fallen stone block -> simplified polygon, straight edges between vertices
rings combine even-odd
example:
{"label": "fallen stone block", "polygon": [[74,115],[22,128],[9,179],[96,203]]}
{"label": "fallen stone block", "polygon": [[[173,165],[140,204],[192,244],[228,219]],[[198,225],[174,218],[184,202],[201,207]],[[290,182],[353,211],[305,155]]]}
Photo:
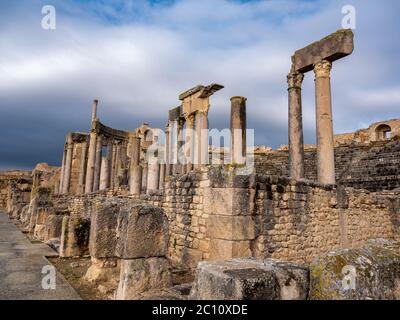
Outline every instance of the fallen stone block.
{"label": "fallen stone block", "polygon": [[118,220],[116,253],[119,258],[124,259],[130,259],[156,257],[161,257],[166,256],[167,252],[168,238],[168,220],[162,209],[147,205],[135,205],[121,208]]}
{"label": "fallen stone block", "polygon": [[120,280],[116,295],[116,300],[134,300],[142,298],[147,292],[157,289],[158,290],[162,288],[168,288],[172,286],[172,280],[170,266],[166,258],[149,258],[126,260],[121,260],[121,265]]}
{"label": "fallen stone block", "polygon": [[316,259],[310,266],[310,299],[317,300],[400,300],[400,242],[392,242],[384,240],[370,240],[363,247],[352,249],[343,249],[329,253]]}
{"label": "fallen stone block", "polygon": [[235,259],[222,261],[208,262],[200,262],[197,269],[195,282],[190,294],[189,299],[196,300],[301,300],[306,299],[308,294],[309,274],[308,269],[302,266],[294,264],[270,259],[260,260],[253,258]]}

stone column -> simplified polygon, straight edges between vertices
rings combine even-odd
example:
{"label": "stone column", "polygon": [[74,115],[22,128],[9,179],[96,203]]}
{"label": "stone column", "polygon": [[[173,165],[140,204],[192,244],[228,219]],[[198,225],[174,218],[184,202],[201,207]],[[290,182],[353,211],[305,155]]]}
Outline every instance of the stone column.
{"label": "stone column", "polygon": [[112,145],[112,149],[110,170],[110,187],[112,190],[115,186],[115,179],[116,171],[115,173],[117,154],[117,146],[114,140],[114,142]]}
{"label": "stone column", "polygon": [[181,150],[184,145],[183,130],[183,120],[179,120],[175,122],[176,128],[176,134],[174,144],[174,151],[173,160],[174,164],[173,169],[173,174],[181,174],[185,173],[185,167],[180,159],[182,159],[184,155],[183,155]]}
{"label": "stone column", "polygon": [[287,76],[288,88],[288,117],[289,139],[289,171],[290,177],[296,180],[304,178],[304,147],[303,136],[302,113],[302,104],[301,87],[304,77],[303,73],[292,72]]}
{"label": "stone column", "polygon": [[109,179],[110,181],[109,172],[109,167],[108,160],[107,156],[103,156],[102,159],[101,166],[100,181],[99,190],[104,190],[108,189],[109,185]]}
{"label": "stone column", "polygon": [[87,141],[83,141],[82,144],[81,153],[80,166],[79,170],[78,187],[77,192],[78,194],[82,194],[84,193],[84,189],[86,170],[86,159],[87,155],[88,143]]}
{"label": "stone column", "polygon": [[92,109],[92,116],[91,120],[92,122],[96,120],[97,116],[97,112],[98,100],[94,100],[93,102]]}
{"label": "stone column", "polygon": [[70,185],[71,172],[72,166],[72,160],[74,144],[72,140],[72,136],[68,134],[67,143],[67,150],[65,164],[62,193],[64,194],[68,193]]}
{"label": "stone column", "polygon": [[159,182],[159,166],[157,157],[153,157],[148,160],[148,165],[147,184],[147,193],[158,190]]}
{"label": "stone column", "polygon": [[111,188],[112,186],[112,170],[113,152],[113,143],[112,141],[108,141],[107,146],[107,156],[109,169],[108,170],[108,174],[109,178],[108,187]]}
{"label": "stone column", "polygon": [[90,134],[90,138],[88,156],[86,175],[85,189],[85,193],[87,194],[92,192],[93,190],[93,184],[95,167],[96,153],[96,147],[97,133],[95,132],[91,132]]}
{"label": "stone column", "polygon": [[195,118],[194,114],[191,114],[186,117],[186,135],[185,148],[186,164],[186,168],[185,172],[188,173],[193,170],[194,150],[194,124]]}
{"label": "stone column", "polygon": [[127,143],[124,141],[121,142],[119,159],[118,168],[118,179],[119,185],[128,185],[127,176]]}
{"label": "stone column", "polygon": [[203,111],[196,112],[196,119],[197,147],[196,168],[199,168],[204,165],[208,164],[208,157],[209,159],[208,150],[209,140],[208,131],[208,116],[207,112]]}
{"label": "stone column", "polygon": [[231,162],[234,164],[245,164],[246,160],[246,98],[237,96],[231,98],[231,119],[230,123],[231,133]]}
{"label": "stone column", "polygon": [[121,163],[121,144],[120,142],[116,145],[116,149],[115,158],[113,169],[114,173],[114,187],[116,188],[120,186],[120,182],[119,177],[120,170],[119,170]]}
{"label": "stone column", "polygon": [[143,163],[142,168],[142,189],[145,193],[147,191],[148,179],[148,163]]}
{"label": "stone column", "polygon": [[59,192],[59,194],[62,194],[63,188],[64,175],[65,167],[66,156],[66,152],[65,143],[64,145],[63,154],[61,170],[60,175]]}
{"label": "stone column", "polygon": [[170,167],[171,161],[171,134],[172,136],[171,127],[171,122],[169,122],[165,130],[165,168],[165,175],[168,176],[171,174],[171,165]]}
{"label": "stone column", "polygon": [[158,188],[159,190],[163,190],[164,188],[165,174],[166,166],[167,168],[166,164],[160,164],[159,167],[159,184]]}
{"label": "stone column", "polygon": [[93,188],[93,192],[95,192],[99,190],[100,180],[101,169],[102,157],[102,148],[103,146],[102,137],[100,134],[97,138],[96,143],[96,155],[95,164],[94,177]]}
{"label": "stone column", "polygon": [[131,162],[130,165],[130,183],[129,181],[130,193],[132,195],[139,195],[141,194],[142,182],[142,168],[140,165],[140,150],[141,152],[140,145],[141,139],[138,137],[133,137],[132,142]]}
{"label": "stone column", "polygon": [[330,77],[330,73],[332,66],[331,62],[324,60],[314,66],[316,93],[315,91],[316,101],[316,114],[317,148],[317,160],[318,182],[325,184],[335,184],[334,144],[333,134],[332,111]]}

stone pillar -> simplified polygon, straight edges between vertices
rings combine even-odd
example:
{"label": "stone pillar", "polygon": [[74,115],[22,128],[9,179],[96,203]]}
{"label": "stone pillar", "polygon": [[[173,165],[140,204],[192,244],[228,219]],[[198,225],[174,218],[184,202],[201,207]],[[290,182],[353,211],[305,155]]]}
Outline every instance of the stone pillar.
{"label": "stone pillar", "polygon": [[185,172],[188,173],[193,170],[194,150],[194,127],[195,115],[191,114],[187,116],[186,121],[186,135],[185,148],[186,164],[186,168]]}
{"label": "stone pillar", "polygon": [[317,162],[318,182],[325,184],[335,184],[334,145],[332,115],[331,93],[330,78],[330,73],[332,66],[331,62],[324,60],[314,66],[316,93],[315,91],[316,101],[316,114],[317,148]]}
{"label": "stone pillar", "polygon": [[130,180],[129,184],[130,188],[130,194],[133,195],[139,195],[141,194],[142,182],[142,168],[140,165],[140,143],[141,139],[138,137],[133,137],[132,142],[132,148],[130,168]]}
{"label": "stone pillar", "polygon": [[115,141],[112,145],[111,163],[110,170],[110,187],[112,190],[115,186],[115,179],[116,171],[115,173],[117,154],[117,147]]}
{"label": "stone pillar", "polygon": [[231,162],[234,164],[245,164],[246,160],[246,98],[237,96],[231,98],[231,120],[230,124],[231,132]]}
{"label": "stone pillar", "polygon": [[65,145],[64,144],[63,154],[61,170],[60,175],[59,192],[59,194],[62,194],[63,189],[64,173],[65,169],[66,153]]}
{"label": "stone pillar", "polygon": [[92,122],[96,120],[97,116],[97,112],[98,100],[94,100],[93,102],[92,109],[92,116],[91,120]]}
{"label": "stone pillar", "polygon": [[290,177],[296,180],[304,178],[304,147],[303,136],[302,113],[302,104],[301,87],[304,77],[303,73],[292,72],[287,76],[288,88],[288,117],[289,139],[289,171]]}
{"label": "stone pillar", "polygon": [[179,120],[175,122],[176,128],[176,133],[173,150],[174,150],[173,160],[174,164],[173,169],[173,174],[181,174],[185,173],[185,167],[180,159],[184,159],[184,154],[183,156],[181,148],[182,149],[184,145],[183,130],[183,120]]}
{"label": "stone pillar", "polygon": [[71,174],[72,164],[72,160],[74,144],[72,140],[72,136],[68,134],[67,143],[67,150],[66,157],[64,174],[63,183],[62,194],[65,194],[69,192]]}
{"label": "stone pillar", "polygon": [[116,144],[115,160],[114,162],[113,169],[114,175],[113,173],[114,181],[114,187],[116,188],[120,186],[120,182],[119,177],[120,170],[119,170],[121,163],[121,144],[120,142]]}
{"label": "stone pillar", "polygon": [[88,143],[87,141],[83,141],[82,144],[81,153],[80,166],[79,171],[78,186],[77,193],[79,194],[83,194],[84,192],[85,179],[86,171],[86,159],[87,155]]}
{"label": "stone pillar", "polygon": [[127,161],[127,142],[123,141],[120,146],[120,150],[118,168],[118,179],[119,185],[128,185],[127,176],[127,165],[126,167]]}
{"label": "stone pillar", "polygon": [[108,158],[105,156],[103,156],[102,159],[101,167],[100,180],[99,190],[104,190],[108,189],[109,185],[110,178],[109,175],[109,169]]}
{"label": "stone pillar", "polygon": [[100,134],[97,138],[96,143],[96,153],[95,168],[94,173],[93,192],[94,192],[99,190],[100,180],[101,169],[102,157],[102,148],[103,146],[102,137]]}
{"label": "stone pillar", "polygon": [[165,175],[168,176],[171,174],[171,138],[172,134],[171,129],[171,123],[170,121],[166,127],[165,134],[166,132],[165,139]]}
{"label": "stone pillar", "polygon": [[158,190],[159,182],[159,166],[157,157],[154,157],[149,159],[148,165],[147,184],[147,193]]}
{"label": "stone pillar", "polygon": [[197,135],[196,144],[196,149],[197,153],[196,160],[196,168],[199,168],[204,165],[208,163],[208,147],[209,143],[208,138],[209,140],[208,131],[208,116],[207,112],[203,111],[196,112],[196,131]]}
{"label": "stone pillar", "polygon": [[96,147],[97,133],[95,132],[91,132],[90,134],[90,138],[88,156],[86,175],[85,189],[85,193],[87,194],[92,192],[93,190],[93,184],[95,167],[96,153]]}
{"label": "stone pillar", "polygon": [[163,190],[164,188],[165,175],[165,171],[167,166],[166,164],[160,164],[159,167],[159,190]]}
{"label": "stone pillar", "polygon": [[112,188],[112,170],[113,152],[113,143],[112,141],[108,141],[107,146],[107,155],[109,170],[109,178],[108,187],[111,188]]}
{"label": "stone pillar", "polygon": [[147,193],[148,177],[148,163],[143,163],[142,168],[142,188],[143,192]]}

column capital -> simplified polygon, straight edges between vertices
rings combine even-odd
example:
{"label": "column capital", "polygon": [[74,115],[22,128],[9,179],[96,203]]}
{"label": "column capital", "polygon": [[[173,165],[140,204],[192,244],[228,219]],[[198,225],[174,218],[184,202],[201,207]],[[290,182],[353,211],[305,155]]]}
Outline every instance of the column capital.
{"label": "column capital", "polygon": [[301,89],[302,83],[304,78],[304,74],[295,71],[291,71],[287,76],[288,89],[297,88],[297,89]]}
{"label": "column capital", "polygon": [[332,68],[332,64],[330,61],[326,60],[322,60],[322,61],[315,64],[314,67],[314,72],[316,77],[330,77],[330,72]]}
{"label": "column capital", "polygon": [[185,117],[187,128],[192,128],[194,127],[195,115],[195,114],[191,113],[193,114],[189,114],[185,116]]}

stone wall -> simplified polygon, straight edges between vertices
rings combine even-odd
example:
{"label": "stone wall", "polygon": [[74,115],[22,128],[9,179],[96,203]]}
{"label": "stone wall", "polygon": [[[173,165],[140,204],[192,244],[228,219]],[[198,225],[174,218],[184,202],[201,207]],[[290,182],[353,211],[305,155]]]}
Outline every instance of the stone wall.
{"label": "stone wall", "polygon": [[230,253],[233,257],[242,256],[268,257],[296,262],[306,262],[323,253],[343,247],[353,247],[363,244],[366,240],[379,238],[398,239],[400,234],[400,204],[398,199],[400,192],[388,192],[372,193],[364,190],[322,185],[308,181],[292,181],[286,178],[257,175],[248,177],[235,176],[231,173],[216,173],[211,179],[211,186],[209,198],[214,199],[215,213],[211,219],[212,223],[211,248],[215,246],[220,250],[215,254],[210,248],[212,259],[227,258]]}
{"label": "stone wall", "polygon": [[7,206],[9,195],[10,190],[8,188],[12,186],[17,189],[26,189],[26,184],[32,183],[31,171],[21,171],[15,170],[17,171],[6,171],[0,172],[0,210],[7,211]]}
{"label": "stone wall", "polygon": [[[355,143],[339,145],[335,147],[335,167],[337,183],[351,187],[373,191],[390,190],[400,188],[400,139],[396,137],[389,141],[378,141],[365,144],[355,144]],[[259,152],[255,154],[255,162],[256,172],[260,174],[282,176],[288,176],[288,150],[270,150],[265,152]],[[305,177],[310,180],[317,181],[316,149],[310,147],[305,150]]]}

